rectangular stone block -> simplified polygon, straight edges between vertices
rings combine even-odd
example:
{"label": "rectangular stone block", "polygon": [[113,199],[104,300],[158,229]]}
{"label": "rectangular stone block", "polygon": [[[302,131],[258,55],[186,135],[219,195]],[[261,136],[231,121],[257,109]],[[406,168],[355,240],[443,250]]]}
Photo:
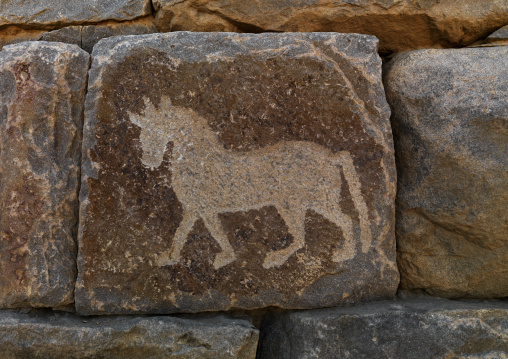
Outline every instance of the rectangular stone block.
{"label": "rectangular stone block", "polygon": [[26,42],[5,47],[0,53],[0,307],[60,307],[73,303],[76,273],[76,240],[78,216],[78,199],[83,113],[87,74],[90,57],[86,52],[73,45],[38,42]]}
{"label": "rectangular stone block", "polygon": [[404,53],[393,58],[386,67],[385,82],[387,97],[393,111],[392,121],[398,158],[397,227],[396,231],[399,267],[401,274],[401,289],[413,291],[424,291],[432,295],[454,298],[508,298],[508,69],[508,47],[500,47],[445,50],[426,50]]}
{"label": "rectangular stone block", "polygon": [[508,305],[507,301],[471,303],[426,297],[419,299],[402,300],[373,303],[347,308],[339,308],[287,313],[267,317],[262,325],[257,359],[340,359],[344,358],[421,359],[448,358],[475,359],[508,359]]}
{"label": "rectangular stone block", "polygon": [[110,0],[92,1],[70,0],[51,0],[37,1],[15,0],[2,0],[0,3],[0,26],[11,25],[20,25],[40,28],[65,24],[66,25],[97,22],[108,20],[131,20],[151,13],[151,7],[150,0]]}
{"label": "rectangular stone block", "polygon": [[85,318],[69,314],[47,313],[34,312],[26,314],[9,311],[0,312],[0,357],[4,359],[37,358],[65,359],[69,358],[78,359],[103,358],[114,359],[176,358],[181,359],[255,359],[259,332],[247,320],[230,318],[225,316],[213,316],[190,319],[166,317],[103,317]]}
{"label": "rectangular stone block", "polygon": [[377,40],[370,36],[330,33],[245,35],[212,33],[173,33],[106,39],[94,47],[85,117],[78,260],[79,275],[76,294],[77,311],[86,314],[146,312],[159,313],[260,308],[270,306],[289,308],[314,308],[394,296],[399,280],[395,263],[394,224],[395,172],[389,114],[381,81],[381,61],[376,52]]}
{"label": "rectangular stone block", "polygon": [[461,47],[469,45],[508,23],[508,0],[502,0],[371,0],[286,0],[282,1],[264,0],[251,1],[239,0],[223,0],[219,1],[201,0],[152,0],[157,27],[162,31],[204,31],[263,32],[334,32],[367,34],[376,36],[380,41],[379,51],[386,54],[424,48],[440,48]]}

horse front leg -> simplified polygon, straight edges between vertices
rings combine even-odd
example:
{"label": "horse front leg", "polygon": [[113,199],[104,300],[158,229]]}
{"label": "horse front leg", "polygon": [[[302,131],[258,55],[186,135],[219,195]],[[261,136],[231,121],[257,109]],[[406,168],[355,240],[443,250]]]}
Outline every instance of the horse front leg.
{"label": "horse front leg", "polygon": [[207,213],[201,215],[201,219],[202,218],[207,228],[210,232],[213,238],[217,241],[221,248],[222,252],[217,254],[213,265],[216,270],[227,265],[236,259],[234,252],[234,250],[229,242],[226,234],[223,230],[219,217],[217,213]]}
{"label": "horse front leg", "polygon": [[174,265],[178,263],[181,259],[181,252],[186,241],[187,237],[193,226],[198,217],[193,213],[184,211],[183,218],[178,227],[173,238],[171,249],[168,251],[161,253],[158,257],[156,261],[157,265],[161,266]]}

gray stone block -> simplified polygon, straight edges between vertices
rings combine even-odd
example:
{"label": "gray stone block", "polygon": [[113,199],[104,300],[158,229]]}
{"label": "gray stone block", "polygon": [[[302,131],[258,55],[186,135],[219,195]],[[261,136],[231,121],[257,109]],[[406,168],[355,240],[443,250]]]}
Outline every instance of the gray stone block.
{"label": "gray stone block", "polygon": [[259,332],[246,320],[217,316],[198,319],[189,319],[169,317],[79,317],[74,315],[45,312],[36,312],[25,314],[12,311],[0,311],[0,358],[5,359],[19,359],[23,358],[38,359],[65,359],[70,358],[77,359],[94,358],[125,359],[165,358],[180,359],[254,359],[256,350]]}
{"label": "gray stone block", "polygon": [[115,20],[119,21],[130,20],[147,15],[151,13],[151,7],[150,0],[108,0],[92,1],[70,0],[52,0],[36,1],[14,0],[2,0],[0,3],[0,26],[11,25],[18,25],[34,27],[44,27],[60,25],[73,25],[83,23],[90,23],[108,20]]}
{"label": "gray stone block", "polygon": [[360,359],[364,358],[391,359],[471,358],[482,359],[503,359],[508,357],[508,305],[507,301],[469,303],[427,297],[422,299],[401,300],[373,303],[353,307],[294,312],[275,315],[266,318],[261,328],[260,342],[257,359],[336,359],[343,358]]}
{"label": "gray stone block", "polygon": [[385,69],[385,86],[392,111],[392,122],[396,146],[398,177],[396,230],[399,268],[401,272],[401,288],[407,290],[422,290],[434,295],[455,298],[465,297],[488,298],[508,296],[508,175],[508,47],[479,48],[446,50],[424,50],[397,55]]}

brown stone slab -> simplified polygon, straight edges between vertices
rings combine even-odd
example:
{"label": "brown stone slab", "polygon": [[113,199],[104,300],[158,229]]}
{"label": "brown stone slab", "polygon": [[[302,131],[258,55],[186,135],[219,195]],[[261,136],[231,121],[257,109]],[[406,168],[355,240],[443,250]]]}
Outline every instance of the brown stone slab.
{"label": "brown stone slab", "polygon": [[85,118],[78,264],[79,272],[76,296],[77,311],[86,314],[144,312],[158,313],[257,308],[272,306],[288,308],[314,308],[392,296],[397,288],[398,274],[395,263],[394,218],[395,170],[388,108],[381,82],[381,61],[376,52],[377,40],[371,36],[334,34],[235,34],[175,33],[106,39],[94,47]]}
{"label": "brown stone slab", "polygon": [[73,45],[41,42],[26,42],[5,47],[0,55],[0,307],[60,307],[73,303],[76,272],[76,236],[78,217],[78,199],[83,113],[87,74],[90,57],[87,53]]}
{"label": "brown stone slab", "polygon": [[37,30],[33,29],[27,30],[17,26],[7,26],[0,29],[0,50],[5,46],[27,41],[35,41],[39,39],[45,32],[44,30]]}
{"label": "brown stone slab", "polygon": [[326,32],[357,33],[373,35],[380,39],[380,52],[387,53],[434,47],[439,48],[460,47],[469,45],[508,23],[508,0],[502,0],[286,0],[282,1],[264,0],[251,1],[239,0],[223,0],[219,1],[201,0],[153,0],[157,26],[162,31],[213,31],[256,32],[274,31],[281,32]]}

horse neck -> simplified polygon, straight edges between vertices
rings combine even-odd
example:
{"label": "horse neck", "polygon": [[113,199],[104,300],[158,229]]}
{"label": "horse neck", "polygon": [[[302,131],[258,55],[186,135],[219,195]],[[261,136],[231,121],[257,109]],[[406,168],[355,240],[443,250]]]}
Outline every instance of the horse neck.
{"label": "horse neck", "polygon": [[204,118],[193,112],[191,115],[181,116],[180,121],[180,131],[176,133],[174,138],[173,153],[176,158],[183,156],[191,152],[195,155],[204,156],[208,156],[214,153],[225,151],[225,150],[219,142],[217,137]]}

